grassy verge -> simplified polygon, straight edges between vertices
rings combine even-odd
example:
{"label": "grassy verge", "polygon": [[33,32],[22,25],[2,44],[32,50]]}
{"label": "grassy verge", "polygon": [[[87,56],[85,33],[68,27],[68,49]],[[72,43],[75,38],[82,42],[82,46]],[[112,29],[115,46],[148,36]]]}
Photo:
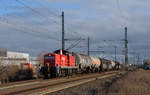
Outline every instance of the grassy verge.
{"label": "grassy verge", "polygon": [[121,75],[105,79],[101,80],[96,80],[92,82],[75,87],[74,87],[57,92],[49,94],[50,95],[150,95],[150,71],[148,71],[140,69],[133,72],[128,72],[123,75]]}

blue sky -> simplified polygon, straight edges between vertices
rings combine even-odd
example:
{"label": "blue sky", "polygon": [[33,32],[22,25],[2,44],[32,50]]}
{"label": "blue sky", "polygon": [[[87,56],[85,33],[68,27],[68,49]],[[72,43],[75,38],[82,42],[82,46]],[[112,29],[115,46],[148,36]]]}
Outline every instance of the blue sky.
{"label": "blue sky", "polygon": [[[75,0],[18,0],[19,2],[15,0],[1,0],[0,5],[0,34],[1,32],[0,38],[1,38],[0,42],[1,48],[6,48],[9,50],[28,52],[33,56],[35,56],[40,53],[45,52],[51,52],[57,49],[61,48],[61,12],[64,11],[65,13],[65,26],[66,38],[80,38],[78,37],[86,38],[86,40],[89,35],[91,39],[91,48],[95,50],[99,46],[118,45],[118,50],[119,56],[122,52],[124,46],[122,40],[124,37],[124,27],[126,26],[128,27],[129,47],[129,52],[135,51],[142,56],[150,57],[150,45],[148,44],[150,40],[149,35],[150,37],[150,23],[149,25],[150,17],[150,0],[118,0],[121,12],[121,14],[118,8],[117,0]],[[81,51],[85,53],[87,49],[86,47],[82,48],[77,48],[71,50],[73,51]],[[106,54],[114,54],[113,48],[111,48],[107,51],[103,48],[106,52]],[[86,46],[88,42],[84,41],[79,44],[79,46]],[[69,47],[73,42],[67,42],[66,47]],[[102,40],[114,40],[116,41],[105,42]]]}

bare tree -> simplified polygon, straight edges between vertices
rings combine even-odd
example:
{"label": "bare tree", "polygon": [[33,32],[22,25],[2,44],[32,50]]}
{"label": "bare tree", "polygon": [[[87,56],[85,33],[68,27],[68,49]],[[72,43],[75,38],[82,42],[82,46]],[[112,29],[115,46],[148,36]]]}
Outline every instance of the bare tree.
{"label": "bare tree", "polygon": [[44,61],[44,53],[40,53],[39,55],[38,53],[37,59],[39,63],[37,64],[42,65],[43,65]]}
{"label": "bare tree", "polygon": [[22,62],[26,63],[26,59],[22,58],[14,58],[16,57],[12,58],[2,57],[0,59],[0,79],[1,83],[5,83],[13,81],[23,80],[28,79],[32,79],[33,73],[33,71],[31,69],[27,68],[26,69],[22,68],[21,69],[21,64]]}
{"label": "bare tree", "polygon": [[36,71],[38,73],[36,73],[38,77],[42,77],[42,76],[39,71],[40,71],[40,70],[44,63],[44,53],[40,53],[39,55],[38,53],[37,59],[38,61]]}

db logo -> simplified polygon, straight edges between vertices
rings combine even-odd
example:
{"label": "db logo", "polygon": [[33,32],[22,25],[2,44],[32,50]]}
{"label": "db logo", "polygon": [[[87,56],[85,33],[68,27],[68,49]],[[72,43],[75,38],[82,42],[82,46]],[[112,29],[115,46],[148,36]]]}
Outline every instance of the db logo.
{"label": "db logo", "polygon": [[62,61],[65,61],[65,57],[62,57]]}

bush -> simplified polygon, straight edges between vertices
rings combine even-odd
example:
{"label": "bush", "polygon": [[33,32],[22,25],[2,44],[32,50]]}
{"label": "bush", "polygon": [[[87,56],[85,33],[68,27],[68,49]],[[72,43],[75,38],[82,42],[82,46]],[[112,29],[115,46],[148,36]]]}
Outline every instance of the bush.
{"label": "bush", "polygon": [[1,66],[0,64],[0,81],[3,83],[11,82],[18,81],[26,80],[33,79],[33,70],[31,69],[19,69],[19,66],[15,65]]}
{"label": "bush", "polygon": [[27,69],[23,70],[19,70],[16,75],[16,81],[25,80],[33,79],[33,70],[31,69]]}

